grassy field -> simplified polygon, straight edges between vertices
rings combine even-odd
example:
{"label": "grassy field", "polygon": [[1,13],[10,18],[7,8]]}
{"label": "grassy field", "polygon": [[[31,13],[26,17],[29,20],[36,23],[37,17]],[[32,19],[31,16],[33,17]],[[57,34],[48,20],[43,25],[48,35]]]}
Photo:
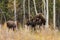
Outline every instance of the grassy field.
{"label": "grassy field", "polygon": [[60,40],[60,32],[55,30],[47,29],[42,29],[41,31],[39,30],[33,31],[29,29],[25,28],[21,29],[23,28],[21,28],[18,30],[13,31],[8,29],[9,28],[2,28],[4,27],[0,28],[0,40]]}

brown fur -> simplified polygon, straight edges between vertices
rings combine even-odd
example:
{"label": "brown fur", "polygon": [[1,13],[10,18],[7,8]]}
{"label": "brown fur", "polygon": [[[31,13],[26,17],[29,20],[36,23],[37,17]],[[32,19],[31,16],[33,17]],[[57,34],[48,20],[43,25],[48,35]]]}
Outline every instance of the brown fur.
{"label": "brown fur", "polygon": [[29,26],[30,24],[30,26],[35,28],[36,25],[43,26],[41,25],[45,25],[46,21],[43,15],[41,14],[37,14],[39,15],[36,15],[31,19],[27,21],[29,22],[25,23]]}
{"label": "brown fur", "polygon": [[10,29],[16,30],[15,29],[17,26],[14,21],[9,20],[8,22],[7,20],[7,27]]}

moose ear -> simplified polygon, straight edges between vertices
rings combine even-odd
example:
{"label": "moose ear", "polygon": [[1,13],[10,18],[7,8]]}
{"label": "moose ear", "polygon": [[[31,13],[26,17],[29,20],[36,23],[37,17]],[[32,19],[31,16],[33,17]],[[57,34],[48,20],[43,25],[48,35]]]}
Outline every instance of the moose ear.
{"label": "moose ear", "polygon": [[39,15],[45,15],[43,13],[39,13]]}
{"label": "moose ear", "polygon": [[44,15],[44,13],[40,13],[43,15]]}
{"label": "moose ear", "polygon": [[45,18],[43,13],[39,13],[39,15],[40,15],[44,18]]}
{"label": "moose ear", "polygon": [[42,14],[43,16],[43,13],[39,13],[37,14]]}

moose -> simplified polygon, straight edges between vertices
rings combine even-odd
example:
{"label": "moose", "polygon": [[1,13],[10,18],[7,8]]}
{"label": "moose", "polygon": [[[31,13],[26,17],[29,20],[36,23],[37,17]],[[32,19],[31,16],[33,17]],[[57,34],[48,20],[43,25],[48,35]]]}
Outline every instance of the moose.
{"label": "moose", "polygon": [[36,25],[40,25],[39,26],[40,29],[40,26],[45,25],[46,21],[43,15],[41,13],[34,16],[34,17],[27,21],[26,25],[29,26],[30,26],[35,29]]}
{"label": "moose", "polygon": [[16,30],[14,29],[18,26],[17,25],[14,21],[10,20],[8,21],[7,22],[7,27],[10,29]]}

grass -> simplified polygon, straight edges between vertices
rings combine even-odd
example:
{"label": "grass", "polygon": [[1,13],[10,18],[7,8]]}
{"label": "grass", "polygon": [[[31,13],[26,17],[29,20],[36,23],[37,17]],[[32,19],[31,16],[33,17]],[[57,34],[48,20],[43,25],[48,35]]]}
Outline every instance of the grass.
{"label": "grass", "polygon": [[43,29],[40,31],[41,30],[32,31],[31,29],[23,28],[24,29],[20,28],[19,30],[12,31],[12,29],[10,30],[7,28],[2,28],[4,27],[0,28],[0,40],[60,40],[60,32],[55,30],[52,30],[48,28],[49,29]]}

